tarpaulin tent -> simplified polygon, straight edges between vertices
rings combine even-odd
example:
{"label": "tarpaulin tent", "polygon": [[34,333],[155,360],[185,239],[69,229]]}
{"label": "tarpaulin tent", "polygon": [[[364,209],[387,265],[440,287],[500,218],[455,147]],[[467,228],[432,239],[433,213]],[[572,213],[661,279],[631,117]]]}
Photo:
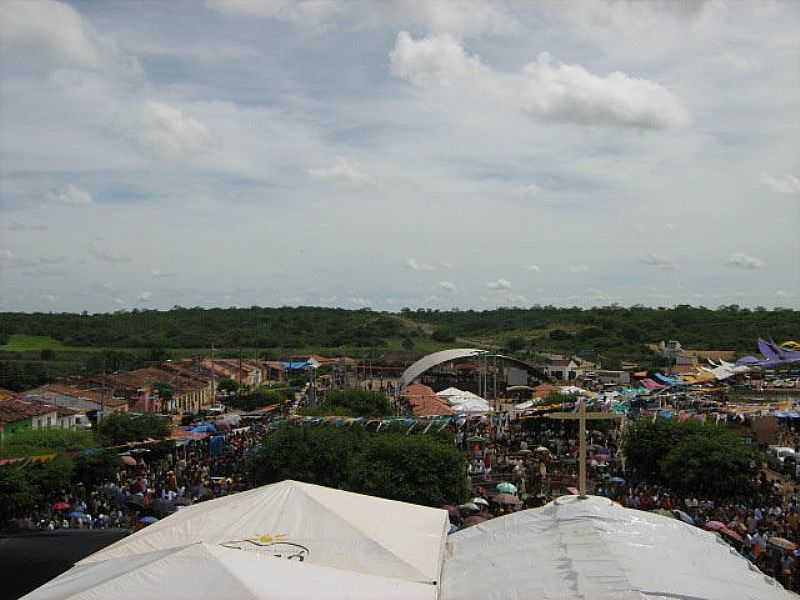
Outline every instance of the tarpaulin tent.
{"label": "tarpaulin tent", "polygon": [[452,387],[437,393],[437,396],[444,399],[450,406],[453,412],[457,414],[484,414],[492,411],[491,407],[487,401],[474,393]]}
{"label": "tarpaulin tent", "polygon": [[451,548],[443,572],[441,600],[497,600],[510,598],[576,600],[653,600],[657,598],[683,598],[695,600],[786,600],[796,597],[759,571],[714,534],[660,515],[621,507],[606,498],[565,496],[541,508],[527,510],[491,520],[452,534],[448,541]]}
{"label": "tarpaulin tent", "polygon": [[200,541],[239,548],[289,556],[299,555],[306,562],[369,574],[427,583],[438,582],[449,523],[447,511],[373,497],[290,480],[211,500],[188,507],[84,559],[80,564],[150,552]]}
{"label": "tarpaulin tent", "polygon": [[373,576],[260,554],[231,549],[211,544],[197,543],[137,555],[78,565],[26,596],[25,600],[94,600],[102,598],[117,600],[140,600],[144,598],[168,598],[172,600],[311,600],[349,598],[355,600],[393,599],[400,600],[436,600],[438,589],[434,586],[383,577]]}

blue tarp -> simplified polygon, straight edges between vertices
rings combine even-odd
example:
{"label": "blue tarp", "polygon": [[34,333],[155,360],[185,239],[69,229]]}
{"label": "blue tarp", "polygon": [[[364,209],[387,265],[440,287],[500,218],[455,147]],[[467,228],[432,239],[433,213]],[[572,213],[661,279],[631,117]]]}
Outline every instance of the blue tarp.
{"label": "blue tarp", "polygon": [[308,361],[290,361],[288,362],[284,362],[282,363],[285,370],[290,371],[302,371],[312,366]]}
{"label": "blue tarp", "polygon": [[682,383],[676,379],[666,376],[660,373],[657,373],[653,376],[660,382],[669,385],[679,385]]}

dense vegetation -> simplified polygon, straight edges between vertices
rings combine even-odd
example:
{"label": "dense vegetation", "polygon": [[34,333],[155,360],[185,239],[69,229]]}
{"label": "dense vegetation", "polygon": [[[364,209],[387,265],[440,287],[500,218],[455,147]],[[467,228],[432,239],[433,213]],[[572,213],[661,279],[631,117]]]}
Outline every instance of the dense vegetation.
{"label": "dense vegetation", "polygon": [[708,425],[694,421],[680,422],[669,420],[656,420],[641,419],[630,423],[625,433],[624,450],[628,467],[637,478],[663,484],[678,492],[690,492],[718,498],[746,495],[752,488],[752,480],[760,463],[760,458],[755,450],[746,444],[743,438],[726,426]]}
{"label": "dense vegetation", "polygon": [[224,404],[231,408],[246,411],[251,411],[262,408],[266,406],[275,405],[282,407],[292,393],[289,389],[271,389],[263,386],[249,393],[241,393],[237,395],[228,397],[224,400]]}
{"label": "dense vegetation", "polygon": [[300,413],[307,416],[325,416],[329,415],[355,417],[370,417],[387,416],[392,414],[392,407],[388,397],[383,393],[353,389],[334,391],[328,394],[323,403],[318,406],[304,408]]}
{"label": "dense vegetation", "polygon": [[399,433],[369,433],[358,427],[295,427],[289,426],[266,437],[263,445],[250,460],[248,469],[253,484],[260,485],[291,479],[397,500],[432,506],[462,502],[466,497],[465,458],[449,439],[433,435],[406,435]]}
{"label": "dense vegetation", "polygon": [[169,311],[135,311],[109,314],[35,313],[0,313],[0,386],[21,391],[63,376],[133,369],[167,359],[207,353],[214,344],[220,355],[235,356],[242,347],[246,356],[283,357],[295,352],[346,353],[361,357],[406,363],[425,353],[455,345],[499,348],[534,361],[543,353],[578,353],[587,358],[600,358],[607,368],[616,368],[623,359],[660,367],[646,344],[676,338],[687,348],[724,349],[753,354],[757,336],[771,336],[780,341],[798,337],[800,311],[785,309],[748,309],[733,305],[713,309],[681,305],[674,308],[623,307],[615,306],[588,309],[541,306],[480,311],[405,309],[399,313],[306,307],[217,309],[177,308]]}

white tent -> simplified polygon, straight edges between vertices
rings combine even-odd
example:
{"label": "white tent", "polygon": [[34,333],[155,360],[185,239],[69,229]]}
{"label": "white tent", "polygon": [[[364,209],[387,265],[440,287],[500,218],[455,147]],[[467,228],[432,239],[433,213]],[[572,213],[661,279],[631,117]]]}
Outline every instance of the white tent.
{"label": "white tent", "polygon": [[788,600],[796,597],[759,571],[714,534],[660,515],[624,508],[604,498],[565,496],[541,508],[523,511],[485,522],[453,534],[448,538],[451,550],[445,562],[440,599],[445,600],[492,600],[524,598],[528,600],[656,600],[671,599],[716,600]]}
{"label": "white tent", "polygon": [[484,414],[492,411],[492,409],[487,401],[479,396],[471,392],[458,389],[459,388],[451,387],[441,392],[437,392],[437,395],[445,400],[456,414]]}
{"label": "white tent", "polygon": [[346,598],[356,600],[392,599],[401,600],[436,600],[436,586],[367,575],[208,544],[197,543],[137,555],[78,565],[23,598],[27,600],[141,600],[145,598],[168,598],[172,600],[321,600]]}
{"label": "white tent", "polygon": [[424,583],[438,582],[449,523],[447,511],[367,496],[295,481],[285,481],[187,507],[83,559],[80,564],[130,556],[198,542],[206,542],[244,550],[300,559],[307,563],[332,567],[368,574]]}

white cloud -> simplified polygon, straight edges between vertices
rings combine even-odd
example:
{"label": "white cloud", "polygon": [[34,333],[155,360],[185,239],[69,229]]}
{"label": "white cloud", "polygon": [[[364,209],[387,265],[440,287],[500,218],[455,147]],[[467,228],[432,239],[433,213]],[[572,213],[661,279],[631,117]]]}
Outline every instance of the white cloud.
{"label": "white cloud", "polygon": [[666,258],[652,253],[647,253],[641,260],[641,262],[647,265],[653,266],[663,270],[675,270],[675,264],[670,260]]}
{"label": "white cloud", "polygon": [[290,23],[300,27],[318,28],[334,17],[344,9],[346,5],[338,0],[208,0],[209,8],[230,16],[237,16],[269,18]]}
{"label": "white cloud", "polygon": [[93,197],[89,192],[71,184],[61,190],[48,194],[48,200],[64,205],[76,207],[89,205],[93,203]]}
{"label": "white cloud", "polygon": [[793,294],[784,290],[777,290],[775,293],[776,296],[780,298],[787,298],[792,296]]}
{"label": "white cloud", "polygon": [[531,264],[526,267],[527,270],[533,272],[540,272],[541,270],[539,266],[534,264]]}
{"label": "white cloud", "polygon": [[449,261],[445,259],[439,259],[439,264],[442,268],[447,269],[452,269],[453,267],[452,263]]}
{"label": "white cloud", "polygon": [[586,265],[569,265],[567,270],[571,273],[584,273],[589,271],[589,267]]}
{"label": "white cloud", "polygon": [[518,194],[523,197],[530,197],[537,196],[544,190],[538,185],[534,183],[519,187]]}
{"label": "white cloud", "polygon": [[505,279],[501,278],[495,281],[491,281],[486,284],[489,289],[497,291],[506,290],[511,290],[512,286],[511,282]]}
{"label": "white cloud", "polygon": [[441,281],[438,283],[438,287],[448,292],[453,293],[457,291],[457,287],[454,283],[447,281]]}
{"label": "white cloud", "polygon": [[160,158],[174,159],[189,157],[208,150],[212,144],[212,137],[207,127],[201,122],[180,109],[167,103],[149,100],[144,102],[139,108],[138,117],[134,122],[129,133],[145,152],[155,152]]}
{"label": "white cloud", "polygon": [[136,60],[123,54],[109,38],[98,35],[84,20],[78,12],[68,4],[51,0],[7,0],[0,3],[0,53],[14,52],[18,56],[22,56],[25,63],[47,68],[66,68],[90,70],[104,70],[113,69],[122,74],[138,74],[141,68]]}
{"label": "white cloud", "polygon": [[152,297],[153,296],[152,292],[148,291],[142,291],[137,298],[140,301],[149,301]]}
{"label": "white cloud", "polygon": [[761,177],[762,183],[777,193],[788,195],[800,194],[800,177],[792,174],[774,175],[764,173]]}
{"label": "white cloud", "polygon": [[132,262],[132,257],[120,253],[112,249],[102,247],[96,241],[89,246],[89,254],[95,258],[101,261],[113,264],[124,264]]}
{"label": "white cloud", "polygon": [[117,297],[113,299],[114,303],[120,306],[122,306],[126,304],[126,302],[121,298]]}
{"label": "white cloud", "polygon": [[426,263],[420,263],[414,258],[408,258],[406,262],[407,267],[415,271],[433,271],[436,269],[433,265]]}
{"label": "white cloud", "polygon": [[42,298],[51,303],[55,303],[58,299],[56,295],[50,294],[43,294]]}
{"label": "white cloud", "polygon": [[166,272],[156,268],[152,268],[150,271],[151,276],[155,278],[166,279],[173,278],[177,276],[177,272]]}
{"label": "white cloud", "polygon": [[311,168],[307,171],[310,176],[315,178],[329,180],[344,182],[352,184],[358,184],[367,182],[367,178],[357,165],[342,157],[338,157],[336,163],[329,167]]}
{"label": "white cloud", "polygon": [[688,122],[688,112],[679,99],[659,83],[631,76],[618,71],[602,76],[591,73],[582,66],[555,62],[547,52],[540,53],[535,61],[525,66],[521,73],[509,75],[496,72],[482,62],[479,56],[468,54],[458,40],[447,33],[415,39],[406,31],[398,33],[394,49],[389,54],[391,71],[394,76],[422,88],[437,86],[451,87],[459,84],[467,93],[490,98],[541,119],[587,125],[599,125],[657,129],[685,126]]}
{"label": "white cloud", "polygon": [[763,268],[766,264],[760,259],[741,252],[738,252],[733,254],[727,259],[726,264],[731,267],[746,270],[755,270]]}

